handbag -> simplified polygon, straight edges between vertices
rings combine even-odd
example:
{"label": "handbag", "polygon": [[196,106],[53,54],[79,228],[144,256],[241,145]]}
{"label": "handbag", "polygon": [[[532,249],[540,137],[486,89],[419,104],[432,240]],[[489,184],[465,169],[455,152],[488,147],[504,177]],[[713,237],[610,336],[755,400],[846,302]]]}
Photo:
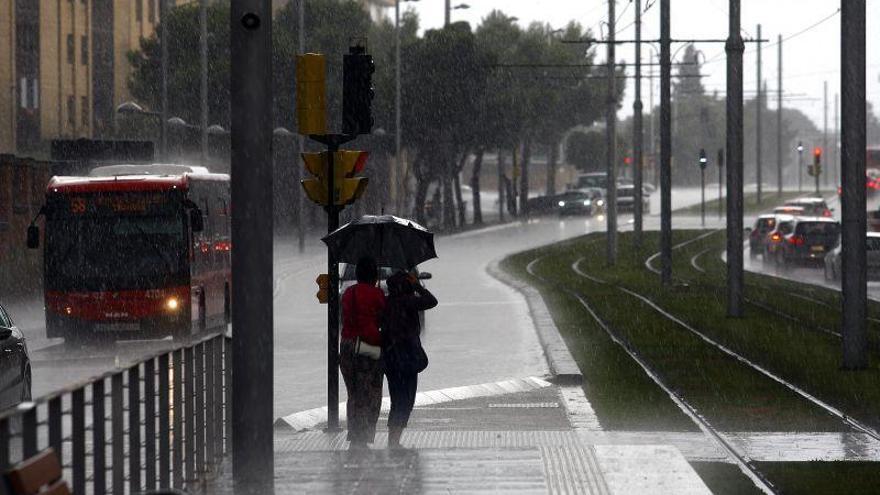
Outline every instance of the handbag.
{"label": "handbag", "polygon": [[[358,356],[366,357],[373,360],[377,360],[381,359],[381,347],[369,344],[363,341],[360,336],[355,339],[354,353]],[[356,288],[352,286],[352,306],[353,312],[356,312]]]}
{"label": "handbag", "polygon": [[415,338],[396,342],[385,350],[386,360],[388,367],[401,373],[409,375],[421,373],[428,367],[429,362],[427,354],[421,344],[420,339]]}

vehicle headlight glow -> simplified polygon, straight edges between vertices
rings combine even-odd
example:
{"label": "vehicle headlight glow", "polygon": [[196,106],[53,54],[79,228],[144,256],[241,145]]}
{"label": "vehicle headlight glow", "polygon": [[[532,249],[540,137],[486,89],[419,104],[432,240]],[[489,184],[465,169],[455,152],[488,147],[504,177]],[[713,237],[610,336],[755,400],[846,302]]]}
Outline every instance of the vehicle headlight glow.
{"label": "vehicle headlight glow", "polygon": [[566,201],[559,201],[558,204],[559,207],[564,207],[566,203],[564,202]]}
{"label": "vehicle headlight glow", "polygon": [[586,200],[584,200],[583,203],[584,206],[589,206],[591,205],[591,201],[588,199]]}
{"label": "vehicle headlight glow", "polygon": [[604,204],[604,200],[600,199],[596,201],[598,206],[603,206]]}
{"label": "vehicle headlight glow", "polygon": [[176,311],[179,307],[179,302],[177,298],[175,297],[170,297],[165,301],[165,305],[166,309],[173,311]]}

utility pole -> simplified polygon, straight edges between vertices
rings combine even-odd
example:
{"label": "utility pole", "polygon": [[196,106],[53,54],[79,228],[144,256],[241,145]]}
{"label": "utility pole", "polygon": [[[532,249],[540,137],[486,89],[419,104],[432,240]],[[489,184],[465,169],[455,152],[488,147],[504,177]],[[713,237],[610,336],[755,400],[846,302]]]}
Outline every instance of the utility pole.
{"label": "utility pole", "polygon": [[606,254],[608,266],[612,266],[616,263],[617,251],[617,209],[616,186],[616,85],[615,62],[615,6],[616,0],[608,0],[609,32],[607,47],[607,89],[606,112],[606,157],[607,183],[606,187],[607,195],[606,200],[607,238]]}
{"label": "utility pole", "polygon": [[451,0],[445,0],[445,10],[444,27],[449,26],[450,22],[451,12]]}
{"label": "utility pole", "polygon": [[777,175],[777,196],[781,199],[783,188],[783,158],[782,135],[783,111],[783,101],[782,97],[783,93],[783,42],[781,34],[778,37],[778,55],[777,88],[777,137],[776,141]]}
{"label": "utility pole", "polygon": [[724,150],[719,148],[717,154],[718,176],[718,217],[720,220],[723,216],[723,185],[724,181],[723,178],[724,154]]}
{"label": "utility pole", "polygon": [[168,0],[159,0],[161,60],[160,63],[161,78],[160,141],[160,160],[168,162],[167,143],[168,97],[168,86],[167,82],[168,76],[168,45],[167,26]]}
{"label": "utility pole", "polygon": [[231,85],[231,191],[235,211],[232,217],[232,241],[235,246],[232,252],[232,324],[236,336],[232,339],[233,356],[232,421],[233,477],[235,484],[252,493],[272,493],[274,472],[273,447],[273,208],[272,188],[273,178],[272,155],[272,13],[270,0],[232,0],[230,13]]}
{"label": "utility pole", "polygon": [[[297,234],[298,252],[303,253],[305,249],[305,232],[304,217],[305,199],[302,189],[296,188],[297,203],[295,219],[297,227]],[[298,27],[297,31],[298,39],[298,53],[302,55],[305,51],[304,14],[304,8],[305,0],[297,0],[298,18]],[[302,173],[302,167],[294,166],[294,178],[295,184],[299,184],[303,178]],[[298,138],[298,149],[300,153],[305,152],[305,141],[303,136],[299,133]]]}
{"label": "utility pole", "polygon": [[[828,149],[828,82],[824,80],[823,87],[823,139],[822,150],[825,151]],[[827,170],[824,175],[824,179],[823,181],[826,186],[828,185],[828,179],[829,175]]]}
{"label": "utility pole", "polygon": [[660,0],[660,62],[661,70],[660,93],[660,148],[660,159],[661,177],[660,181],[661,201],[661,283],[666,286],[671,285],[672,281],[672,236],[671,213],[671,143],[672,139],[671,130],[671,75],[670,52],[671,37],[670,16],[670,0]]}
{"label": "utility pole", "polygon": [[655,128],[654,99],[654,53],[652,52],[650,57],[649,74],[649,132],[648,130],[649,137],[648,141],[649,145],[649,155],[651,158],[653,178],[655,189],[659,187],[658,163],[656,151]]}
{"label": "utility pole", "polygon": [[796,149],[798,153],[798,193],[802,192],[803,186],[803,153],[804,147],[802,142],[798,140],[798,144]]}
{"label": "utility pole", "polygon": [[[395,156],[394,160],[395,174],[395,182],[392,186],[397,196],[398,201],[401,194],[402,175],[401,162],[401,66],[400,43],[400,0],[395,0]],[[402,207],[398,207],[394,214],[401,214]]]}
{"label": "utility pole", "polygon": [[761,24],[757,24],[757,74],[756,89],[757,93],[756,98],[756,168],[757,190],[757,202],[760,206],[762,202],[762,189],[763,185],[762,168],[762,142],[763,138],[762,131],[763,91],[762,70],[762,36]]}
{"label": "utility pole", "polygon": [[207,23],[207,0],[199,0],[200,41],[201,82],[200,90],[201,108],[201,165],[207,166],[208,142],[208,100],[207,96],[208,88],[208,59],[207,40],[208,36]]}
{"label": "utility pole", "polygon": [[842,230],[842,305],[843,369],[864,369],[868,367],[867,330],[866,326],[867,310],[866,243],[866,201],[865,180],[866,158],[866,84],[866,0],[841,0],[841,80],[842,102]]}
{"label": "utility pole", "polygon": [[643,121],[642,113],[643,107],[641,97],[641,0],[635,0],[635,61],[636,65],[635,72],[635,100],[633,104],[633,116],[634,184],[634,239],[637,250],[641,248],[642,244],[643,210]]}
{"label": "utility pole", "polygon": [[838,149],[840,140],[839,127],[839,94],[835,92],[834,107],[834,128],[832,150],[832,160],[830,164],[834,171],[834,183],[840,186],[839,151]]}
{"label": "utility pole", "polygon": [[743,60],[744,44],[741,34],[741,0],[729,0],[729,36],[725,48],[727,55],[727,221],[727,308],[728,316],[741,317],[743,313],[743,156]]}

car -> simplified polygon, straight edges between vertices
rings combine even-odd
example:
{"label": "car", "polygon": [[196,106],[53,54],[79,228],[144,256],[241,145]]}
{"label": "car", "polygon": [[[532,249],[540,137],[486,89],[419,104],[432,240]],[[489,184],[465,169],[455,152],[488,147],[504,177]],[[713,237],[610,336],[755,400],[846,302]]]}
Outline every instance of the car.
{"label": "car", "polygon": [[608,177],[606,172],[595,172],[591,173],[586,173],[578,176],[575,183],[572,188],[580,190],[590,188],[597,188],[603,190],[607,190]]}
{"label": "car", "polygon": [[575,190],[558,196],[557,209],[560,216],[577,215],[591,215],[604,205],[601,194]]}
{"label": "car", "polygon": [[778,206],[773,209],[773,213],[778,215],[781,214],[793,216],[801,216],[805,214],[804,208],[799,206]]}
{"label": "car", "polygon": [[763,214],[758,217],[749,235],[750,258],[754,259],[764,252],[765,245],[767,241],[767,237],[771,231],[775,229],[777,222],[777,214]]}
{"label": "car", "polygon": [[[617,205],[619,210],[633,210],[635,202],[635,186],[632,184],[619,183],[617,187]],[[645,194],[643,189],[642,199],[643,211],[645,213],[649,213],[650,207],[650,198],[648,194]]]}
{"label": "car", "polygon": [[0,305],[0,354],[0,410],[5,410],[23,402],[30,401],[32,397],[32,385],[31,364],[25,338],[22,332],[15,324],[10,315],[2,305]]}
{"label": "car", "polygon": [[784,236],[775,252],[775,260],[779,266],[786,268],[795,262],[824,261],[826,254],[836,247],[840,231],[840,222],[824,217],[799,217],[794,220],[792,231]]}
{"label": "car", "polygon": [[787,214],[777,214],[775,227],[766,234],[763,244],[763,261],[768,262],[772,259],[774,259],[777,252],[781,247],[785,237],[792,232],[794,227],[795,217]]}
{"label": "car", "polygon": [[[340,298],[347,288],[357,283],[356,280],[356,264],[342,263],[340,267],[341,271],[339,289]],[[387,296],[388,292],[386,280],[399,270],[388,266],[378,266],[379,278],[379,286]],[[432,278],[431,272],[421,272],[416,268],[412,270],[419,280],[427,280]],[[419,312],[419,318],[422,329],[425,329],[425,323],[424,312]],[[340,313],[341,311],[341,303],[340,305]]]}
{"label": "car", "polygon": [[[873,281],[880,280],[880,233],[874,232],[866,232],[866,272],[868,280]],[[824,259],[824,276],[827,281],[836,282],[840,280],[842,263],[842,246],[838,237],[837,246],[827,254]]]}
{"label": "car", "polygon": [[825,217],[832,217],[832,209],[829,208],[824,198],[818,197],[803,197],[800,198],[789,200],[784,203],[784,206],[793,207],[801,207],[804,211],[802,214],[806,216]]}

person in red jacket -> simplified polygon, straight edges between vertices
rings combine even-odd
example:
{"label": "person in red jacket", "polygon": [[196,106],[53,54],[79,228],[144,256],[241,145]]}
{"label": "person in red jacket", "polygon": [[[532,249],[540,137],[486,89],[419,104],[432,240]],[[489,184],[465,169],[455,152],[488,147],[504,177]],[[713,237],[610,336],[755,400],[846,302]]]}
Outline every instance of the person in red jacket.
{"label": "person in red jacket", "polygon": [[380,356],[381,345],[380,322],[385,306],[385,297],[383,291],[377,287],[378,271],[375,260],[366,257],[359,260],[356,266],[357,283],[346,290],[341,299],[343,326],[341,335],[340,354],[340,366],[347,392],[347,408],[348,439],[352,449],[366,448],[367,444],[373,442],[381,405],[383,386],[383,371]]}

